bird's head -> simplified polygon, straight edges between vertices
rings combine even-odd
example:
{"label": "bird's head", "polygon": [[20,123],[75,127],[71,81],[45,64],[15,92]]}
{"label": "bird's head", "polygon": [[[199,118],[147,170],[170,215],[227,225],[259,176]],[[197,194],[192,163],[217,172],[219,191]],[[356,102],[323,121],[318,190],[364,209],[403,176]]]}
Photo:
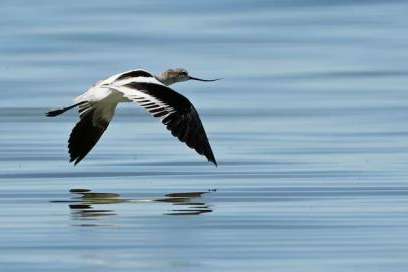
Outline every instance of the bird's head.
{"label": "bird's head", "polygon": [[206,81],[206,82],[220,80],[218,79],[210,79],[212,80],[202,79],[190,76],[186,69],[181,68],[177,68],[175,69],[169,69],[162,73],[158,78],[160,81],[167,85],[170,85],[174,83],[181,82],[189,80]]}

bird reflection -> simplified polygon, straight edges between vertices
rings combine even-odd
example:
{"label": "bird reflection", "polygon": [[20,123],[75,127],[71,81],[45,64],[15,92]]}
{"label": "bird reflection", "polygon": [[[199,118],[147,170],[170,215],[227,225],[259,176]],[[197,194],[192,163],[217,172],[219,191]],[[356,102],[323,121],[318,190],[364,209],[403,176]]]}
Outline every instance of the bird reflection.
{"label": "bird reflection", "polygon": [[201,199],[202,195],[209,192],[187,192],[185,193],[174,193],[166,194],[164,198],[154,200],[157,202],[169,202],[176,206],[180,206],[180,208],[176,208],[165,214],[168,215],[200,215],[200,214],[212,212],[212,211],[206,203],[202,202],[195,202],[191,200],[197,199]]}
{"label": "bird reflection", "polygon": [[[100,205],[126,203],[150,203],[155,202],[172,204],[172,209],[164,213],[164,215],[198,215],[214,211],[203,200],[202,196],[216,190],[212,190],[200,192],[189,192],[173,193],[167,194],[162,197],[147,199],[131,199],[122,197],[120,194],[114,193],[95,192],[89,189],[71,189],[69,192],[73,195],[69,200],[62,200],[50,201],[54,203],[69,203],[71,214],[74,220],[87,220],[96,219],[107,216],[114,216],[118,214],[112,209],[99,209],[98,206]],[[94,224],[81,224],[81,226],[97,226]]]}
{"label": "bird reflection", "polygon": [[69,204],[72,214],[74,218],[94,218],[102,216],[117,215],[113,210],[105,209],[96,209],[91,205],[106,204],[112,204],[126,202],[126,199],[121,199],[120,194],[110,193],[95,193],[88,189],[71,189],[69,192],[78,196],[72,198],[75,204]]}

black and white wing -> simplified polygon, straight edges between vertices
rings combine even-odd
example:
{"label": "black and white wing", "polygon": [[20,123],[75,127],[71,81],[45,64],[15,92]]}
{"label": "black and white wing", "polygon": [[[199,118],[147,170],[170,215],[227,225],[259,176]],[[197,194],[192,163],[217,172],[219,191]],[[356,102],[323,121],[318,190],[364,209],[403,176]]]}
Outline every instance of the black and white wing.
{"label": "black and white wing", "polygon": [[106,130],[114,114],[118,101],[113,98],[112,92],[108,89],[95,88],[94,92],[99,92],[99,100],[89,101],[85,102],[79,106],[80,119],[71,132],[68,142],[68,149],[70,156],[70,162],[74,162],[75,165],[79,163],[93,148]]}
{"label": "black and white wing", "polygon": [[71,133],[68,142],[68,146],[70,157],[70,161],[77,165],[93,148],[106,130],[113,116],[116,107],[122,96],[121,92],[118,96],[117,91],[113,91],[110,87],[112,83],[120,85],[132,81],[156,82],[160,84],[149,72],[140,69],[138,70],[132,70],[111,76],[106,79],[100,81],[90,88],[83,94],[75,98],[75,101],[79,107],[80,121],[76,124]]}
{"label": "black and white wing", "polygon": [[187,98],[164,85],[158,82],[131,82],[115,88],[127,98],[142,106],[148,112],[154,117],[160,118],[162,122],[172,134],[191,148],[195,149],[197,153],[204,156],[211,162],[217,165],[216,161],[200,118],[196,110],[192,104]]}
{"label": "black and white wing", "polygon": [[95,114],[95,110],[90,110],[83,115],[78,123],[76,124],[71,133],[68,142],[68,148],[70,156],[70,162],[74,162],[75,165],[81,161],[91,150],[96,144],[109,125],[109,121],[102,122],[98,122],[98,124],[94,124],[93,121]]}

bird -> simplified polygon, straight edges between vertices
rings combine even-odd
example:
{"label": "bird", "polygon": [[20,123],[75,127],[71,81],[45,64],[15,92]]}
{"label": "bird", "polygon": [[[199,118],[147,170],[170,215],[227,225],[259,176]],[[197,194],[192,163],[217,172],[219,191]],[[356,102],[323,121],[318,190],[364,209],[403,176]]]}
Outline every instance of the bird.
{"label": "bird", "polygon": [[150,115],[159,119],[174,136],[201,155],[205,156],[207,160],[217,166],[217,162],[210,145],[204,128],[197,111],[193,105],[186,97],[170,88],[169,86],[175,83],[191,80],[208,82],[220,80],[220,78],[214,79],[203,79],[191,76],[185,68],[167,69],[157,76],[143,69],[129,70],[109,77],[96,83],[85,92],[74,99],[75,104],[49,111],[45,116],[52,117],[59,116],[67,111],[77,107],[80,119],[71,131],[68,142],[68,149],[70,157],[70,162],[76,165],[83,160],[96,144],[108,127],[114,115],[118,104],[124,102],[133,102],[144,108]]}

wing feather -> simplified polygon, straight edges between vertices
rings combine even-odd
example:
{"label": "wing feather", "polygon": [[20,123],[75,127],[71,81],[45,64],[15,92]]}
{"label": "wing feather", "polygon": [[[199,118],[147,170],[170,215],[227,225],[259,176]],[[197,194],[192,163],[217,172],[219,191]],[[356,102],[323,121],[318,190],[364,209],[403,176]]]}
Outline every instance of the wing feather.
{"label": "wing feather", "polygon": [[171,89],[166,86],[148,82],[132,82],[116,88],[118,91],[122,92],[124,96],[140,105],[154,117],[159,118],[173,136],[177,137],[180,141],[185,143],[189,147],[196,150],[198,154],[203,155],[211,162],[217,165],[217,163],[198,113],[192,104],[187,98]]}
{"label": "wing feather", "polygon": [[89,153],[99,140],[107,128],[114,114],[118,101],[112,93],[103,99],[98,101],[91,101],[79,106],[80,119],[71,132],[68,142],[68,148],[70,156],[70,162],[74,162],[75,166],[77,164]]}
{"label": "wing feather", "polygon": [[91,150],[96,144],[107,128],[109,124],[109,121],[105,121],[99,120],[96,126],[94,123],[95,113],[95,109],[92,109],[81,116],[80,121],[76,124],[71,133],[68,142],[68,148],[70,156],[70,162],[74,162],[75,165],[79,163]]}

